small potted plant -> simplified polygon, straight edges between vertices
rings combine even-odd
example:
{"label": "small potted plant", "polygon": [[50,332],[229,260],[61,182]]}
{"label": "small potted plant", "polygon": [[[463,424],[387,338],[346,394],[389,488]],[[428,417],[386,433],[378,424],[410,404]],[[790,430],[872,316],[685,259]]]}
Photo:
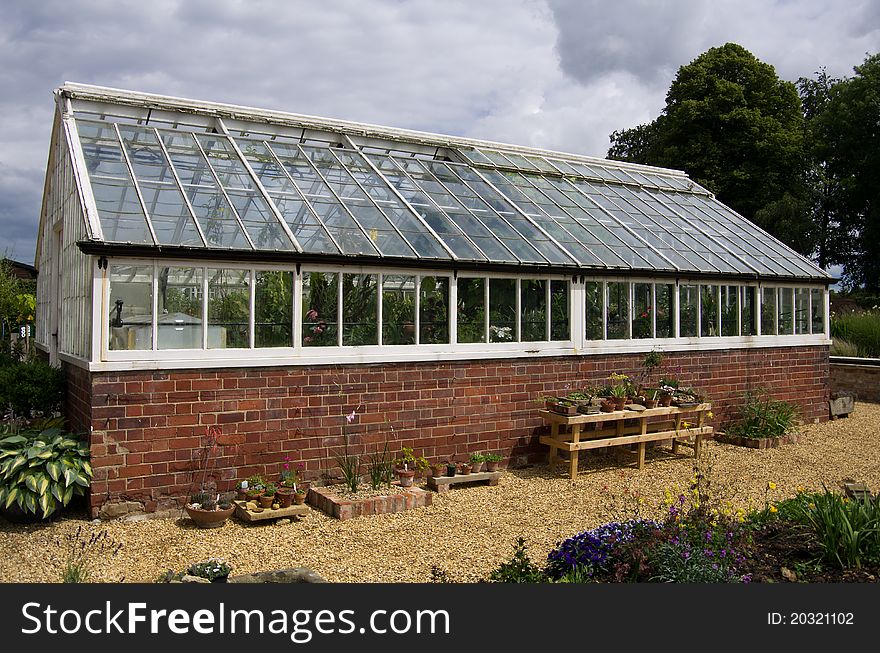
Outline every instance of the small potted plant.
{"label": "small potted plant", "polygon": [[412,448],[402,447],[401,454],[394,462],[394,470],[398,478],[401,487],[411,487],[417,471],[423,471],[429,467],[429,463],[424,457],[415,455]]}
{"label": "small potted plant", "polygon": [[275,484],[271,482],[267,482],[264,488],[263,494],[258,497],[260,507],[267,509],[271,508],[274,502],[277,489]]}
{"label": "small potted plant", "polygon": [[222,527],[227,520],[233,513],[235,508],[228,493],[222,494],[216,494],[212,492],[200,491],[191,495],[190,502],[186,504],[185,508],[190,518],[199,528],[210,529]]}
{"label": "small potted plant", "polygon": [[486,467],[486,471],[491,472],[497,471],[497,468],[503,457],[498,454],[492,453],[484,454],[484,458]]}
{"label": "small potted plant", "polygon": [[232,569],[230,565],[221,558],[211,558],[191,564],[187,571],[188,575],[207,579],[213,583],[226,583]]}
{"label": "small potted plant", "polygon": [[629,378],[625,374],[613,373],[607,378],[610,382],[609,393],[614,405],[614,410],[623,410],[630,390]]}
{"label": "small potted plant", "polygon": [[296,505],[301,505],[305,504],[308,492],[308,488],[304,486],[294,486],[293,491],[293,500]]}
{"label": "small potted plant", "polygon": [[473,453],[470,457],[470,461],[472,468],[472,473],[479,473],[482,469],[485,462],[485,458],[484,454],[480,453]]}
{"label": "small potted plant", "polygon": [[435,477],[439,477],[443,476],[446,470],[446,462],[439,462],[431,465],[431,474]]}
{"label": "small potted plant", "polygon": [[446,476],[451,477],[455,477],[457,470],[457,466],[453,461],[448,461],[445,463],[446,469]]}
{"label": "small potted plant", "polygon": [[467,475],[471,473],[472,467],[470,463],[466,462],[461,462],[459,465],[459,473],[462,475]]}

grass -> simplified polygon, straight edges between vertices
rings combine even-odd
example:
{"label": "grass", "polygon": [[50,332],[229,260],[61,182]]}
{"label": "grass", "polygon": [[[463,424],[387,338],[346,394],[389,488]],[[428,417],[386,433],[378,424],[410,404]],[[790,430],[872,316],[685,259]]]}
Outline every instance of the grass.
{"label": "grass", "polygon": [[[851,352],[853,347],[857,350],[857,355],[864,357],[880,357],[880,312],[865,312],[861,313],[847,313],[831,316],[831,335],[835,342],[835,346],[845,347]],[[853,355],[852,353],[838,353],[831,351],[835,355]]]}

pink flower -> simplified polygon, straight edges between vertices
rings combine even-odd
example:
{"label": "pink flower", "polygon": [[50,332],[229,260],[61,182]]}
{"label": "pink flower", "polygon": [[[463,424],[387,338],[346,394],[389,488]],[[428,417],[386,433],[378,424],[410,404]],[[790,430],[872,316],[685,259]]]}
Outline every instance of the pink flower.
{"label": "pink flower", "polygon": [[312,309],[311,309],[307,312],[306,316],[309,320],[313,320],[317,318],[318,314],[316,310]]}
{"label": "pink flower", "polygon": [[320,326],[316,326],[312,328],[312,332],[316,334],[320,334],[323,332],[323,328]]}
{"label": "pink flower", "polygon": [[348,423],[350,423],[354,421],[356,415],[356,411],[352,411],[350,414],[345,416],[346,419]]}

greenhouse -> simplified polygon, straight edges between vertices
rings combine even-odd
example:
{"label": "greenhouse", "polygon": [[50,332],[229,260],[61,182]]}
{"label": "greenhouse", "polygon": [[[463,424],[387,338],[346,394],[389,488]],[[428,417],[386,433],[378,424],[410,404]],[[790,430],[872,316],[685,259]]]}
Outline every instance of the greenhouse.
{"label": "greenhouse", "polygon": [[716,400],[722,413],[743,390],[763,385],[798,402],[805,420],[825,418],[828,389],[828,288],[834,278],[726,206],[681,172],[531,148],[250,108],[68,83],[58,89],[37,250],[39,347],[66,371],[69,388],[66,413],[75,426],[91,432],[96,478],[92,486],[92,509],[125,498],[151,511],[171,504],[185,489],[186,464],[206,426],[221,425],[231,446],[220,465],[232,470],[271,468],[287,453],[316,477],[328,471],[340,439],[340,416],[354,410],[353,444],[365,453],[386,436],[435,458],[450,458],[476,448],[498,450],[512,465],[541,456],[533,403],[538,396],[636,367],[647,351],[662,351],[670,365]]}

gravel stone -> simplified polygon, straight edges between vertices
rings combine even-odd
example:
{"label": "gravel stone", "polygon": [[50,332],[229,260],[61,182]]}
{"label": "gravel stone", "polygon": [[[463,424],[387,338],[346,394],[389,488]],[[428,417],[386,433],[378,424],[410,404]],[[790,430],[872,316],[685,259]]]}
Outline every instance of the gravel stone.
{"label": "gravel stone", "polygon": [[[47,524],[22,525],[0,522],[0,582],[59,582],[69,548],[67,537],[81,525],[87,534],[104,531],[123,546],[114,557],[107,554],[92,562],[92,582],[153,582],[168,569],[185,570],[193,562],[211,557],[224,557],[237,576],[275,569],[308,568],[329,582],[429,582],[433,565],[455,582],[471,582],[483,579],[499,564],[510,559],[517,536],[524,536],[531,558],[541,564],[558,541],[608,521],[636,516],[659,516],[665,490],[676,496],[687,491],[694,474],[694,460],[686,446],[675,457],[667,446],[648,449],[645,468],[636,470],[633,457],[621,452],[582,455],[579,479],[571,481],[563,464],[555,476],[543,465],[504,471],[498,486],[455,486],[447,493],[433,495],[433,506],[397,513],[381,514],[340,521],[313,509],[307,518],[281,528],[229,519],[220,529],[196,529],[181,511],[179,518],[93,523],[84,515],[67,514]],[[756,450],[710,441],[702,448],[701,467],[711,480],[711,491],[735,508],[760,508],[770,502],[793,496],[799,487],[809,490],[840,489],[845,479],[863,482],[874,492],[880,489],[880,405],[858,402],[850,417],[804,428],[800,441],[773,449]]]}

